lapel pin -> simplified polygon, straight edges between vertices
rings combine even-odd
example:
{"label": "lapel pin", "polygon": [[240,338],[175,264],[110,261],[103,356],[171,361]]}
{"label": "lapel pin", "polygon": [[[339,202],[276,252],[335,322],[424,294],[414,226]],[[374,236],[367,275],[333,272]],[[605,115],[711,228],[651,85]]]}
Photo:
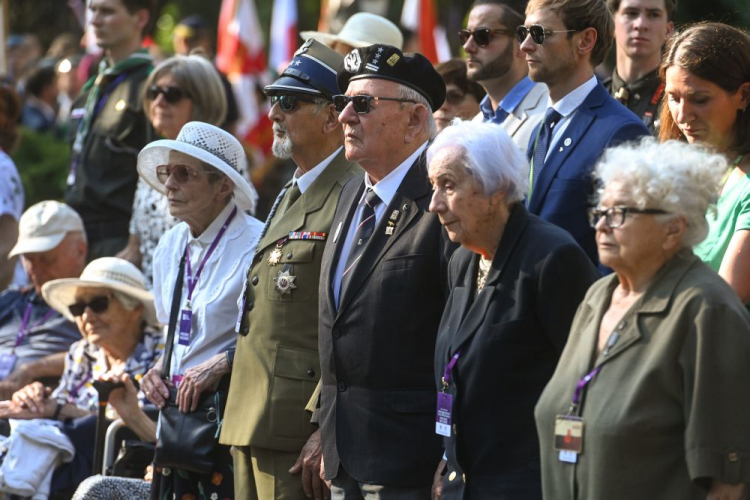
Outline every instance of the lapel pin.
{"label": "lapel pin", "polygon": [[394,226],[387,226],[385,230],[385,234],[389,236],[392,235],[393,235],[394,230]]}
{"label": "lapel pin", "polygon": [[562,146],[560,147],[559,148],[559,152],[563,152],[564,148]]}

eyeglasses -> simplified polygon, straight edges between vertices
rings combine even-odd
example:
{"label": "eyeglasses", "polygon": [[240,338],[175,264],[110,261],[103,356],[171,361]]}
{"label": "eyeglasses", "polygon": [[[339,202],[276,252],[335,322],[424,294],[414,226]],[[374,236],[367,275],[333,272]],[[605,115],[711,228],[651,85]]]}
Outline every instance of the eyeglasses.
{"label": "eyeglasses", "polygon": [[614,206],[607,209],[603,209],[594,207],[588,209],[589,223],[591,227],[595,227],[601,218],[605,217],[605,224],[610,228],[617,228],[623,225],[628,214],[667,214],[667,211],[660,209],[641,209],[630,207],[618,206]]}
{"label": "eyeglasses", "polygon": [[303,102],[313,103],[316,101],[312,98],[307,98],[298,96],[288,95],[275,95],[271,96],[271,100],[272,106],[278,103],[282,111],[288,113],[292,111],[296,108],[298,101]]}
{"label": "eyeglasses", "polygon": [[74,317],[78,317],[82,315],[87,307],[95,313],[99,314],[104,312],[108,309],[110,298],[109,296],[97,296],[86,302],[77,302],[68,306],[70,312]]}
{"label": "eyeglasses", "polygon": [[455,106],[462,104],[466,96],[466,94],[454,89],[453,89],[446,92],[445,103]]}
{"label": "eyeglasses", "polygon": [[171,104],[177,103],[185,98],[191,98],[191,96],[186,92],[177,87],[171,86],[161,86],[153,85],[147,89],[147,98],[152,101],[156,99],[159,94],[163,95],[165,101]]}
{"label": "eyeglasses", "polygon": [[355,112],[359,114],[368,114],[371,110],[371,101],[386,101],[403,102],[416,103],[416,101],[398,98],[380,97],[365,95],[356,95],[352,96],[342,95],[333,95],[333,103],[336,111],[341,113],[351,101],[353,105]]}
{"label": "eyeglasses", "polygon": [[180,184],[184,184],[190,180],[196,178],[198,175],[198,171],[193,168],[186,165],[176,164],[178,165],[161,165],[156,167],[156,172],[157,178],[162,184],[166,183],[170,176],[174,176],[174,179]]}
{"label": "eyeglasses", "polygon": [[458,31],[458,35],[462,45],[466,44],[471,36],[478,47],[486,47],[491,41],[493,35],[497,34],[510,35],[509,31],[505,29],[499,29],[480,28],[473,30],[463,29]]}
{"label": "eyeglasses", "polygon": [[581,31],[576,29],[566,30],[546,30],[540,25],[532,25],[528,27],[522,25],[517,27],[516,32],[516,36],[520,43],[524,42],[527,36],[531,35],[532,40],[538,45],[542,45],[545,41],[545,37],[557,33],[567,33]]}

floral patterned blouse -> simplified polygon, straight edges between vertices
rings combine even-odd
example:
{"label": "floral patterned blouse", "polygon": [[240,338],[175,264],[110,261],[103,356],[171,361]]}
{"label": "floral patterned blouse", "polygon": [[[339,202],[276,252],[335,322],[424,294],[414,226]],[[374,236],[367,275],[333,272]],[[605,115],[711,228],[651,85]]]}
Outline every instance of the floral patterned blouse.
{"label": "floral patterned blouse", "polygon": [[[52,393],[52,397],[62,403],[70,403],[87,410],[96,411],[98,400],[98,394],[92,383],[110,370],[108,364],[104,350],[83,339],[72,344],[66,356],[64,371],[58,386]],[[129,374],[132,380],[139,382],[164,351],[164,343],[160,329],[147,326],[144,330],[142,338],[132,355],[126,361],[124,371]],[[141,407],[151,404],[139,388],[138,395],[139,403]],[[117,418],[116,414],[112,408],[108,406],[107,411],[107,418]]]}

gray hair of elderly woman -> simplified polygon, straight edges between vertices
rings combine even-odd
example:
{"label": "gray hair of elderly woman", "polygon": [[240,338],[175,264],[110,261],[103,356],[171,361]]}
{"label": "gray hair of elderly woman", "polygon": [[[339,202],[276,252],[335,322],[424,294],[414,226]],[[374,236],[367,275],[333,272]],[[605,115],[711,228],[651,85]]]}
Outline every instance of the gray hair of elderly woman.
{"label": "gray hair of elderly woman", "polygon": [[427,159],[428,165],[437,152],[445,148],[458,148],[462,151],[464,160],[463,165],[477,182],[482,186],[486,197],[501,191],[505,193],[505,200],[508,204],[520,201],[526,196],[528,188],[529,166],[527,159],[521,150],[501,127],[494,124],[456,119],[438,135],[427,150]]}
{"label": "gray hair of elderly woman", "polygon": [[620,182],[630,194],[633,204],[638,208],[659,208],[669,213],[657,216],[659,220],[665,221],[682,215],[687,221],[687,229],[682,241],[687,247],[701,243],[708,233],[706,214],[710,208],[713,212],[721,189],[722,179],[728,168],[728,163],[724,157],[698,145],[691,145],[681,141],[671,140],[660,144],[653,138],[649,137],[638,143],[625,144],[607,150],[593,172],[599,182],[598,199],[602,196],[604,189],[613,182]]}
{"label": "gray hair of elderly woman", "polygon": [[[163,76],[171,75],[179,88],[190,96],[193,105],[191,121],[200,121],[219,126],[224,122],[227,112],[227,102],[226,91],[217,70],[209,60],[201,55],[194,54],[186,56],[177,55],[165,60],[157,66],[148,77],[145,88],[147,89],[156,84]],[[151,119],[149,110],[152,100],[144,94],[143,103],[146,116]]]}

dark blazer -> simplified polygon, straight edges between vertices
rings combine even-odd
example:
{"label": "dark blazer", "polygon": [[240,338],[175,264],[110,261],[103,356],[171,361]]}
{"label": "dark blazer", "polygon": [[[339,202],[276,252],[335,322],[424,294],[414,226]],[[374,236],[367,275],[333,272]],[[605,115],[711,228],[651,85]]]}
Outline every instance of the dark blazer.
{"label": "dark blazer", "polygon": [[568,233],[530,214],[522,204],[516,204],[511,213],[483,289],[474,300],[479,256],[464,248],[457,250],[450,263],[449,284],[452,291],[441,322],[436,348],[435,379],[439,390],[446,365],[454,354],[460,350],[460,357],[452,372],[448,392],[453,395],[453,433],[444,440],[448,464],[442,499],[542,499],[538,440],[534,419],[534,406],[553,373],[566,342],[573,317],[588,288],[600,276],[595,267]]}
{"label": "dark blazer", "polygon": [[[623,142],[635,140],[649,134],[643,122],[633,113],[611,97],[600,83],[595,87],[576,111],[574,116],[550,153],[538,178],[527,205],[530,212],[568,231],[581,246],[594,263],[598,263],[598,256],[594,237],[595,231],[589,225],[586,211],[592,202],[594,187],[591,177],[591,172],[605,149]],[[532,134],[526,155],[531,159],[537,134]]]}
{"label": "dark blazer", "polygon": [[[423,154],[409,170],[373,234],[336,309],[332,286],[336,267],[350,222],[365,187],[363,178],[354,179],[344,186],[331,228],[334,238],[328,240],[324,253],[320,280],[319,343],[322,383],[319,414],[327,479],[335,478],[340,464],[357,481],[396,487],[429,486],[441,453],[441,441],[434,431],[436,398],[432,375],[436,333],[445,304],[447,263],[453,248],[436,215],[428,212],[431,194]],[[400,212],[393,234],[388,237],[385,228],[395,209]]]}

